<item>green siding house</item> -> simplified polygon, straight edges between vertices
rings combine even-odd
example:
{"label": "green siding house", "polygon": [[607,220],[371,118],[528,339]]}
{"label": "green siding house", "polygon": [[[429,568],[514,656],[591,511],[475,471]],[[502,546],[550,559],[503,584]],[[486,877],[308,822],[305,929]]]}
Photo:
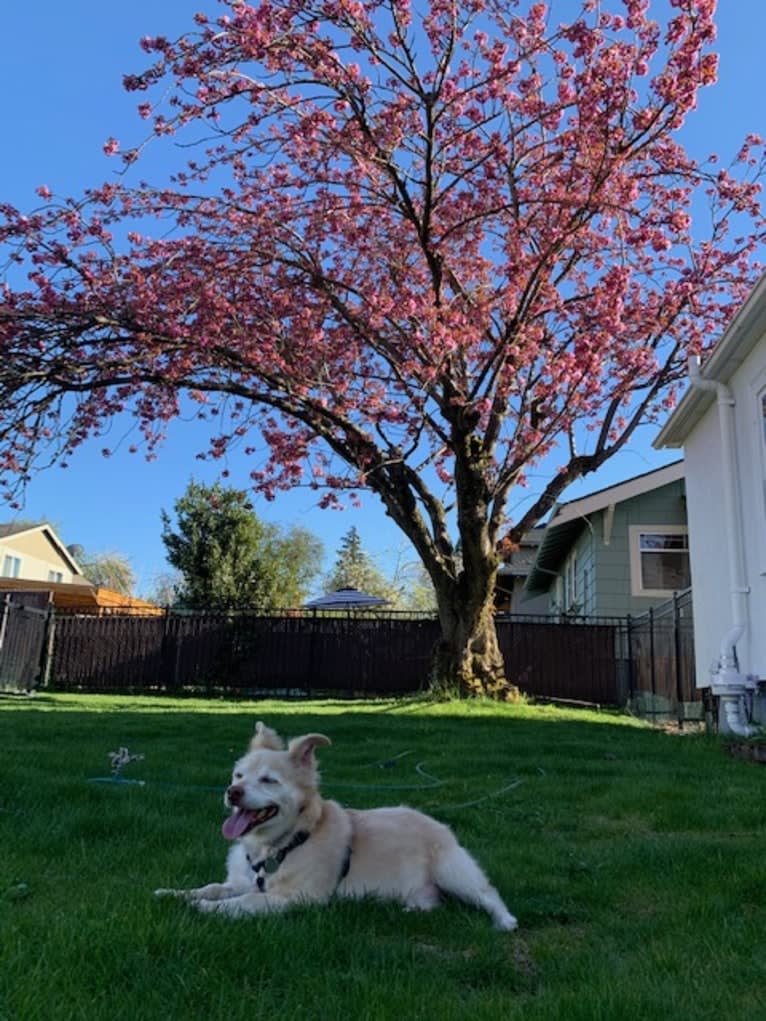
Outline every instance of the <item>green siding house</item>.
{"label": "green siding house", "polygon": [[554,508],[524,587],[520,611],[524,611],[524,598],[538,600],[546,594],[548,614],[595,616],[620,616],[641,614],[690,586],[690,576],[683,460]]}

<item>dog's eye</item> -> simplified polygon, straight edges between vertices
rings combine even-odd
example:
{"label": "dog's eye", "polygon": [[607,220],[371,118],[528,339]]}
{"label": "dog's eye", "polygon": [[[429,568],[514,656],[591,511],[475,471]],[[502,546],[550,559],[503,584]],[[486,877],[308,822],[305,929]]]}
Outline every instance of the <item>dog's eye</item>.
{"label": "dog's eye", "polygon": [[278,782],[274,778],[264,775],[259,778],[260,783],[272,784]]}
{"label": "dog's eye", "polygon": [[240,772],[234,772],[233,777],[236,780],[240,780],[243,778],[243,774]]}

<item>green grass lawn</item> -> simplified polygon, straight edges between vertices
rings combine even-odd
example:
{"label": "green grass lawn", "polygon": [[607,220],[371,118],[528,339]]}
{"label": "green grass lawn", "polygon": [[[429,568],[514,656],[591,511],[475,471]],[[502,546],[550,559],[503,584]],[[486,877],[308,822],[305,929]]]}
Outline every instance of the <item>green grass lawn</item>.
{"label": "green grass lawn", "polygon": [[[766,772],[762,766],[728,758],[712,737],[671,735],[613,714],[478,703],[244,703],[43,695],[33,699],[0,697],[0,1021],[235,1021],[239,1019],[405,1021],[416,1019],[523,1019],[527,1021],[766,1019]],[[404,802],[448,821],[485,868],[521,924],[518,934],[497,934],[485,914],[451,902],[431,914],[405,913],[395,904],[339,902],[271,918],[234,920],[198,914],[184,904],[152,897],[157,886],[190,886],[224,877],[221,790],[259,717],[289,736],[318,729],[334,742],[320,754],[325,794],[358,808]],[[123,744],[146,757],[125,770],[145,786],[89,783],[109,773],[107,753]]]}

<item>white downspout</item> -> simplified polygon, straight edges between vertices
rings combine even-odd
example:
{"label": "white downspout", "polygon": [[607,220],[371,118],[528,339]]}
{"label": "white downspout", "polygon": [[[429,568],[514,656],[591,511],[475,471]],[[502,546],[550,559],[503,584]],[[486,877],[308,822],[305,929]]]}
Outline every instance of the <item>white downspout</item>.
{"label": "white downspout", "polygon": [[722,453],[724,515],[727,544],[732,627],[721,638],[718,668],[713,677],[712,693],[721,697],[720,706],[728,729],[739,736],[750,737],[756,730],[747,724],[743,697],[752,686],[747,677],[737,669],[736,646],[746,632],[748,615],[747,597],[750,590],[746,582],[744,550],[736,496],[740,491],[735,432],[735,399],[727,384],[701,376],[699,356],[693,356],[687,361],[691,386],[716,394]]}

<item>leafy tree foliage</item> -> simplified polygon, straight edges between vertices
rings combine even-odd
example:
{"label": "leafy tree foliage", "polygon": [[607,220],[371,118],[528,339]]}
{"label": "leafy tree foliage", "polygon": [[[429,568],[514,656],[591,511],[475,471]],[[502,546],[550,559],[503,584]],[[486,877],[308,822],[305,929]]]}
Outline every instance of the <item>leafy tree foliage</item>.
{"label": "leafy tree foliage", "polygon": [[437,603],[435,591],[431,580],[422,563],[409,560],[399,564],[394,573],[392,584],[399,594],[397,605],[400,609],[414,611],[420,613],[434,613],[437,609]]}
{"label": "leafy tree foliage", "polygon": [[96,586],[107,588],[125,595],[129,595],[133,593],[135,585],[135,575],[129,558],[117,552],[93,553],[84,552],[82,556],[78,559],[78,563],[86,578]]}
{"label": "leafy tree foliage", "polygon": [[[242,437],[259,457],[251,483],[268,496],[299,483],[315,485],[325,506],[371,490],[417,551],[435,591],[443,633],[432,668],[437,682],[475,691],[508,692],[491,612],[498,558],[549,510],[570,482],[597,469],[671,405],[688,355],[707,351],[753,282],[752,256],[765,231],[758,195],[763,168],[763,142],[751,134],[730,165],[694,161],[679,144],[677,133],[716,74],[714,0],[657,0],[655,20],[648,0],[427,0],[415,6],[408,0],[225,0],[217,22],[199,13],[194,29],[176,40],[144,38],[152,66],[125,79],[156,139],[176,138],[179,163],[170,182],[129,184],[131,173],[70,199],[39,188],[42,206],[30,213],[0,206],[0,241],[29,273],[28,284],[5,287],[0,298],[0,470],[21,483],[37,464],[66,456],[121,411],[134,413],[152,450],[185,397],[229,419],[210,447],[215,458]],[[509,515],[510,498],[534,466],[547,477],[519,515]],[[143,151],[110,139],[104,147],[131,168]]]}
{"label": "leafy tree foliage", "polygon": [[246,493],[217,483],[210,487],[191,481],[184,494],[175,504],[175,526],[164,510],[162,538],[169,563],[180,573],[181,579],[177,589],[177,605],[193,609],[287,608],[301,604],[321,565],[322,553],[321,543],[305,529],[295,527],[284,533],[276,526],[262,522],[255,513]]}
{"label": "leafy tree foliage", "polygon": [[182,575],[176,571],[161,571],[153,578],[149,592],[145,597],[159,606],[172,607],[177,604],[179,592],[182,584]]}

